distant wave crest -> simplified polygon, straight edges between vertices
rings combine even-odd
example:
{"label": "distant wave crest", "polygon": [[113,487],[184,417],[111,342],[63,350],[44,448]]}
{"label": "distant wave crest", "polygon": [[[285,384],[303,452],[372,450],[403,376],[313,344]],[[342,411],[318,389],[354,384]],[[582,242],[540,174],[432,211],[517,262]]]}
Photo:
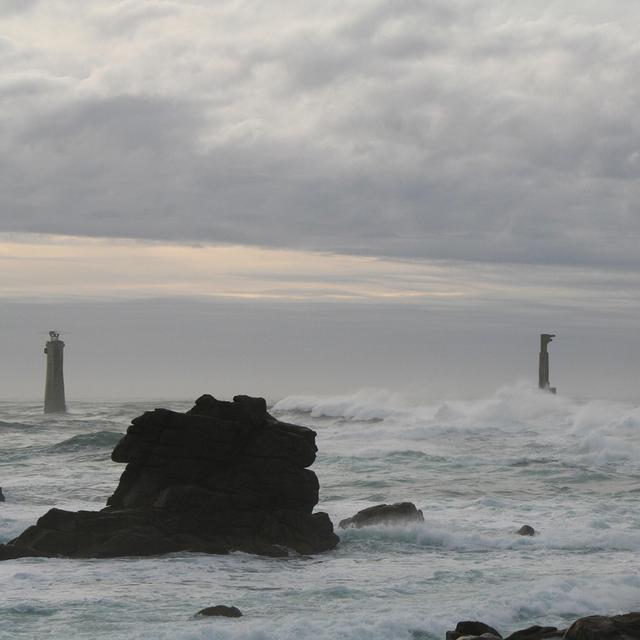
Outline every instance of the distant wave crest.
{"label": "distant wave crest", "polygon": [[56,452],[72,452],[81,451],[89,449],[96,449],[111,448],[115,446],[119,440],[123,437],[122,433],[110,431],[99,431],[86,434],[79,434],[53,445],[50,449]]}
{"label": "distant wave crest", "polygon": [[434,435],[455,431],[496,432],[506,435],[516,432],[520,435],[530,431],[533,438],[552,442],[554,447],[567,452],[573,461],[588,464],[615,464],[626,461],[640,465],[640,446],[635,435],[640,431],[640,406],[621,402],[594,400],[583,402],[562,396],[543,393],[526,383],[518,383],[498,390],[489,397],[473,400],[450,400],[432,403],[422,402],[417,398],[383,390],[365,389],[349,394],[334,396],[317,396],[307,395],[289,396],[274,405],[273,411],[280,414],[303,412],[315,419],[331,419],[347,423],[379,422],[387,430],[389,436],[406,441],[430,440]]}
{"label": "distant wave crest", "polygon": [[29,425],[18,422],[12,422],[4,421],[0,420],[0,431],[7,430],[21,430],[31,428],[31,426]]}

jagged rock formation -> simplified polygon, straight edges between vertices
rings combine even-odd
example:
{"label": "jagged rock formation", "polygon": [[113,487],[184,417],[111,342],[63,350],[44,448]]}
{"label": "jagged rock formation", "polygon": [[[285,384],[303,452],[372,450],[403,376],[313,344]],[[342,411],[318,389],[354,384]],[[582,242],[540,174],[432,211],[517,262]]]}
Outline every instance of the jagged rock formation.
{"label": "jagged rock formation", "polygon": [[289,549],[302,553],[313,553],[333,549],[339,542],[327,513],[311,513],[318,500],[319,485],[316,475],[307,468],[316,458],[315,432],[307,428],[280,422],[267,413],[265,399],[237,395],[232,402],[219,401],[204,394],[186,414],[158,408],[134,419],[126,434],[113,450],[112,460],[127,463],[118,486],[104,509],[98,512],[74,512],[52,509],[13,541],[0,547],[0,559],[28,556],[111,557],[133,555],[152,555],[181,551],[224,553],[234,550],[266,555],[287,555]]}
{"label": "jagged rock formation", "polygon": [[381,504],[366,508],[358,512],[352,517],[340,521],[339,527],[344,529],[349,528],[359,528],[367,526],[380,525],[397,525],[414,522],[424,522],[423,512],[410,502],[401,502],[403,503],[385,504]]}

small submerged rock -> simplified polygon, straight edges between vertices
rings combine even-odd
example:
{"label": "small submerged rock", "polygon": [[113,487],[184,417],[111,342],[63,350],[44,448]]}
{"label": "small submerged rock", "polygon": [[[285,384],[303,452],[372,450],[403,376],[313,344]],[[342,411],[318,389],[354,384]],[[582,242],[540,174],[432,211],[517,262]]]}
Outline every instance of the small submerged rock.
{"label": "small submerged rock", "polygon": [[0,502],[5,502],[5,497],[2,490],[2,487],[0,487]]}
{"label": "small submerged rock", "polygon": [[527,536],[534,536],[535,532],[534,528],[529,525],[524,525],[516,532],[518,535]]}
{"label": "small submerged rock", "polygon": [[235,606],[218,605],[201,609],[196,615],[198,616],[219,617],[238,618],[243,616],[242,612]]}
{"label": "small submerged rock", "polygon": [[393,525],[416,522],[424,522],[423,512],[410,502],[393,503],[392,505],[382,504],[369,507],[358,512],[352,517],[340,521],[339,527],[343,529],[350,528],[359,528],[367,526],[380,525]]}

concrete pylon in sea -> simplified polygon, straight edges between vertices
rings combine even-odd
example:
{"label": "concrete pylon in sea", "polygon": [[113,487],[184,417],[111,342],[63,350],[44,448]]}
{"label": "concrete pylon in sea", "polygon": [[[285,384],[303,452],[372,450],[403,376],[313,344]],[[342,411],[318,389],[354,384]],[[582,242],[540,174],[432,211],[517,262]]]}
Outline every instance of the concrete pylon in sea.
{"label": "concrete pylon in sea", "polygon": [[63,352],[65,344],[59,337],[59,332],[55,331],[49,331],[50,340],[46,344],[44,351],[47,357],[47,363],[44,406],[44,413],[62,413],[66,412],[66,408],[63,373]]}
{"label": "concrete pylon in sea", "polygon": [[547,348],[549,343],[553,340],[556,334],[541,334],[540,337],[539,372],[539,388],[554,394],[556,393],[556,388],[550,386],[549,377],[549,356]]}

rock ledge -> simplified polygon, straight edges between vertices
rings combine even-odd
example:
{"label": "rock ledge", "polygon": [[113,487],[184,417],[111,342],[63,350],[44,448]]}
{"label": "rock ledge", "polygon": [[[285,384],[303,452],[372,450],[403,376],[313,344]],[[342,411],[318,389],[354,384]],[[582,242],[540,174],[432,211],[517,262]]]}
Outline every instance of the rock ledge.
{"label": "rock ledge", "polygon": [[392,505],[382,504],[366,508],[358,512],[353,516],[340,521],[339,527],[343,529],[380,525],[400,525],[409,523],[424,522],[423,512],[410,502],[393,503]]}

